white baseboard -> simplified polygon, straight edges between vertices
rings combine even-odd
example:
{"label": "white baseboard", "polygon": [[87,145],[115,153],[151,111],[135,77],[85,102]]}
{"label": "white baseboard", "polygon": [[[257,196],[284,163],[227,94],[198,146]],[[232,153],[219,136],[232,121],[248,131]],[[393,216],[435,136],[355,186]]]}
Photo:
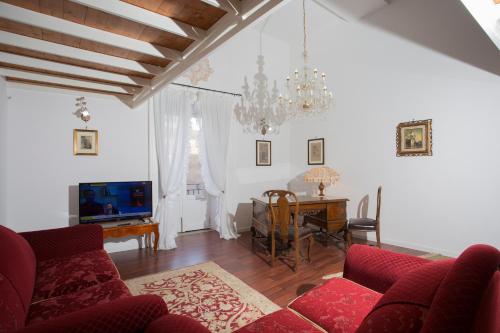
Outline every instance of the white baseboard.
{"label": "white baseboard", "polygon": [[[446,249],[436,248],[416,243],[403,241],[384,238],[381,238],[381,242],[385,244],[393,245],[407,248],[421,251],[433,253],[437,253],[446,256],[453,257],[457,258],[460,254]],[[376,241],[375,236],[369,235],[368,240],[372,241]]]}
{"label": "white baseboard", "polygon": [[237,233],[241,233],[250,231],[251,229],[251,228],[249,225],[248,227],[244,227],[237,229]]}

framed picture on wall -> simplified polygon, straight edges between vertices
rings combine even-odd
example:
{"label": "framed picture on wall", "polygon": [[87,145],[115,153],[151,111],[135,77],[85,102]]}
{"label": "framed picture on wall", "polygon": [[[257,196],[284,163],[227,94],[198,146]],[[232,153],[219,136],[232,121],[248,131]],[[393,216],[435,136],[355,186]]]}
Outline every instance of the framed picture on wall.
{"label": "framed picture on wall", "polygon": [[312,139],[308,140],[308,164],[311,165],[324,165],[324,138],[320,138],[318,139]]}
{"label": "framed picture on wall", "polygon": [[271,166],[271,141],[257,140],[256,141],[256,166]]}
{"label": "framed picture on wall", "polygon": [[400,123],[397,127],[396,137],[397,147],[397,156],[432,156],[432,119],[427,119],[429,120],[415,121]]}
{"label": "framed picture on wall", "polygon": [[73,151],[74,155],[98,155],[98,130],[92,130],[74,129],[73,134]]}

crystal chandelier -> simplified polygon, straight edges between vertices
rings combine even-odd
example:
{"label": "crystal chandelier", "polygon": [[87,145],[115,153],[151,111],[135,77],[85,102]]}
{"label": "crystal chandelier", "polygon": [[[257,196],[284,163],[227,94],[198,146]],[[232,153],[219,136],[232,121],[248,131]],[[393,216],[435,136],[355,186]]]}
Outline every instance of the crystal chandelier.
{"label": "crystal chandelier", "polygon": [[303,50],[304,66],[301,74],[298,69],[294,71],[293,78],[287,77],[286,80],[284,96],[280,95],[278,101],[279,108],[286,109],[289,118],[294,118],[309,115],[319,114],[329,110],[333,97],[333,93],[326,87],[326,74],[322,72],[320,76],[317,68],[311,70],[308,66],[307,37],[305,0],[302,1],[303,13]]}
{"label": "crystal chandelier", "polygon": [[257,58],[258,71],[254,76],[253,89],[251,91],[246,77],[244,79],[243,91],[242,95],[241,102],[236,105],[234,111],[236,118],[243,128],[244,132],[249,133],[260,133],[263,135],[270,133],[279,133],[279,127],[287,118],[286,110],[282,108],[278,108],[276,104],[278,95],[278,90],[275,82],[271,91],[268,90],[268,81],[267,77],[264,73],[264,58],[262,54],[262,37],[261,35],[260,46],[260,53]]}
{"label": "crystal chandelier", "polygon": [[80,97],[76,98],[76,102],[75,105],[77,109],[74,113],[74,114],[87,124],[89,120],[90,122],[91,117],[90,113],[87,108],[87,103],[84,96]]}

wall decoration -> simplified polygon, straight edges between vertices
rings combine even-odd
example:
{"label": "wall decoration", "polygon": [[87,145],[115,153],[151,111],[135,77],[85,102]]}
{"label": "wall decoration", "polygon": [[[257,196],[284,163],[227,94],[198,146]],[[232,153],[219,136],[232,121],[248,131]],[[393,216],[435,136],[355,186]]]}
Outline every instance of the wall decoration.
{"label": "wall decoration", "polygon": [[259,166],[271,166],[271,141],[257,140],[256,141],[256,165]]}
{"label": "wall decoration", "polygon": [[324,165],[324,138],[319,138],[321,139],[312,139],[308,140],[308,164],[311,165]]}
{"label": "wall decoration", "polygon": [[191,84],[196,85],[201,81],[208,81],[209,78],[214,71],[210,66],[209,58],[204,58],[201,60],[185,72],[182,76],[190,80]]}
{"label": "wall decoration", "polygon": [[73,151],[74,155],[98,155],[98,144],[99,146],[98,137],[98,131],[96,130],[78,129],[74,129],[73,134]]}
{"label": "wall decoration", "polygon": [[412,121],[399,124],[396,131],[396,156],[432,156],[432,120],[430,119],[424,120]]}
{"label": "wall decoration", "polygon": [[84,96],[83,98],[83,96],[81,97],[76,98],[76,102],[75,107],[76,105],[77,109],[74,113],[74,115],[81,119],[81,120],[85,122],[86,125],[91,118],[90,113],[87,108],[87,103]]}
{"label": "wall decoration", "polygon": [[415,121],[400,123],[397,127],[396,137],[397,149],[397,156],[432,156],[432,119],[427,119],[429,120]]}

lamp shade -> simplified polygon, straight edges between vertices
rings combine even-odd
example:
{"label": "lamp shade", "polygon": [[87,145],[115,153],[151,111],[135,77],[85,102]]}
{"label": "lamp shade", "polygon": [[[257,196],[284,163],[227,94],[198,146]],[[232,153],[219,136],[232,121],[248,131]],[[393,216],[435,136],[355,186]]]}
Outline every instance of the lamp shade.
{"label": "lamp shade", "polygon": [[322,183],[326,185],[331,185],[337,182],[340,178],[339,174],[333,169],[329,167],[324,166],[320,167],[316,167],[312,169],[305,173],[304,178],[304,182]]}

